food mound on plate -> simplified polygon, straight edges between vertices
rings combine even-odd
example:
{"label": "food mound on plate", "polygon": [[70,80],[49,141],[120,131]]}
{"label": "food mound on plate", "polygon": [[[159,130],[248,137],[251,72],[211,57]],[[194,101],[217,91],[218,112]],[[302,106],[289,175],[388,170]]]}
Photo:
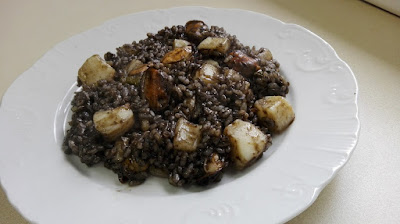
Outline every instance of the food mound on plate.
{"label": "food mound on plate", "polygon": [[97,55],[93,55],[84,62],[78,73],[78,84],[81,88],[76,92],[71,104],[73,113],[63,145],[65,153],[78,155],[81,161],[89,166],[100,163],[117,174],[120,181],[132,185],[142,184],[150,175],[168,178],[169,183],[175,186],[204,185],[220,181],[225,170],[229,167],[241,170],[251,165],[259,159],[271,144],[271,134],[282,132],[291,124],[295,117],[292,107],[284,97],[288,92],[289,82],[279,74],[279,64],[268,49],[244,46],[235,36],[227,33],[223,28],[207,25],[201,21],[194,20],[178,26],[166,27],[155,34],[148,33],[147,38],[118,48],[115,54],[109,52],[104,55],[104,59]]}

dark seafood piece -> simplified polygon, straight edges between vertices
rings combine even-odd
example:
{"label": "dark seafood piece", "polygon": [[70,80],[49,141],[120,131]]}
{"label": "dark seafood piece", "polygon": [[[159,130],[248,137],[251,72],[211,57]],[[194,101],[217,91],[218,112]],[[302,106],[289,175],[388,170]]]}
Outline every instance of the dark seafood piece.
{"label": "dark seafood piece", "polygon": [[168,105],[169,99],[169,95],[167,91],[168,90],[167,85],[167,81],[164,74],[160,71],[154,68],[149,68],[146,72],[144,76],[144,80],[142,89],[144,97],[148,102],[151,109],[155,111],[159,111],[163,109]]}
{"label": "dark seafood piece", "polygon": [[228,66],[241,74],[246,77],[249,77],[262,67],[259,66],[259,62],[255,59],[248,56],[244,53],[240,51],[235,51],[229,54],[227,62]]}
{"label": "dark seafood piece", "polygon": [[192,42],[198,43],[200,42],[207,37],[205,33],[205,32],[208,28],[208,27],[203,21],[195,20],[190,20],[192,21],[188,21],[185,26],[185,33]]}

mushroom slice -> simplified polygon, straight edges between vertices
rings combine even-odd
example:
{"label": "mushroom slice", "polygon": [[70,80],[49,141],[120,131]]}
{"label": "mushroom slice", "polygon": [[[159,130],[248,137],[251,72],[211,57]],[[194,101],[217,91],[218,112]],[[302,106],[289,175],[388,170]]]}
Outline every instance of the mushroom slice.
{"label": "mushroom slice", "polygon": [[176,125],[175,132],[175,136],[173,142],[174,147],[176,150],[189,151],[195,151],[201,139],[201,125],[197,125],[190,122],[183,118],[180,118],[177,123]]}
{"label": "mushroom slice", "polygon": [[229,50],[231,43],[230,45],[230,41],[228,38],[220,37],[208,37],[202,41],[198,46],[199,51],[205,54],[215,55],[217,56],[224,55]]}
{"label": "mushroom slice", "polygon": [[178,48],[173,49],[175,50],[170,51],[164,55],[163,60],[162,58],[162,63],[167,64],[178,62],[189,58],[192,52],[192,50],[191,46],[184,46],[186,47]]}
{"label": "mushroom slice", "polygon": [[148,69],[147,69],[144,76],[144,80],[142,88],[142,90],[144,97],[149,103],[150,108],[155,111],[159,111],[166,107],[168,105],[169,101],[169,96],[167,92],[167,81],[165,77],[163,72],[158,70],[154,68],[150,68]]}
{"label": "mushroom slice", "polygon": [[98,55],[96,54],[87,59],[83,65],[81,67],[78,72],[78,77],[81,82],[88,85],[96,84],[99,80],[105,80],[109,81],[113,80],[116,71],[104,60]]}
{"label": "mushroom slice", "polygon": [[178,48],[182,48],[190,45],[190,42],[187,41],[182,39],[174,39],[173,46],[174,49]]}
{"label": "mushroom slice", "polygon": [[205,161],[204,166],[204,171],[205,171],[207,175],[211,175],[215,174],[223,169],[224,165],[224,163],[220,158],[218,154],[214,153],[212,153],[210,157]]}
{"label": "mushroom slice", "polygon": [[185,25],[185,33],[188,38],[193,41],[197,43],[198,43],[204,39],[206,37],[205,32],[208,28],[206,24],[202,21],[196,20],[190,20],[192,21],[188,21]]}
{"label": "mushroom slice", "polygon": [[129,105],[124,105],[110,110],[104,110],[98,111],[93,115],[93,119],[96,130],[100,132],[104,137],[107,141],[112,141],[116,139],[121,136],[134,126],[134,118],[133,111],[129,107]]}
{"label": "mushroom slice", "polygon": [[238,119],[233,122],[225,128],[224,133],[229,139],[232,149],[231,154],[231,158],[236,168],[240,170],[250,165],[263,155],[261,154],[267,149],[270,136],[265,134],[254,125],[248,122],[242,120]]}
{"label": "mushroom slice", "polygon": [[196,73],[194,78],[196,79],[200,79],[202,81],[207,84],[210,83],[216,83],[218,82],[219,68],[214,65],[210,63],[206,63],[201,66],[201,67]]}
{"label": "mushroom slice", "polygon": [[248,56],[242,52],[237,50],[229,54],[227,63],[229,67],[233,69],[238,72],[244,76],[248,77],[252,75],[255,72],[260,69],[259,63],[258,60]]}
{"label": "mushroom slice", "polygon": [[280,96],[267,96],[263,98],[256,101],[254,105],[257,110],[257,115],[262,124],[269,128],[271,131],[279,133],[286,129],[293,121],[295,117],[295,115],[292,107],[289,103],[284,97]]}

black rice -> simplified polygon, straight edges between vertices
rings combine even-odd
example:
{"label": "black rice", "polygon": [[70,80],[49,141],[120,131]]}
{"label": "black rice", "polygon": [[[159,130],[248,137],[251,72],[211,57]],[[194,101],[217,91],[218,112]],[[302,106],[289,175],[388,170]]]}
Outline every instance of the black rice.
{"label": "black rice", "polygon": [[[161,63],[163,56],[172,49],[174,39],[191,40],[185,33],[185,26],[179,26],[166,27],[154,34],[149,33],[145,39],[118,47],[115,53],[107,52],[103,58],[117,71],[114,80],[110,81],[101,80],[95,85],[86,85],[78,80],[78,85],[82,87],[81,91],[75,93],[75,98],[71,101],[73,114],[69,129],[64,141],[63,147],[64,153],[78,155],[82,162],[90,166],[102,162],[106,168],[113,170],[118,176],[121,182],[136,185],[143,183],[148,176],[152,175],[168,177],[169,183],[175,186],[181,186],[193,184],[204,185],[221,180],[224,170],[229,166],[231,149],[227,138],[223,133],[224,128],[236,119],[240,119],[258,125],[258,118],[252,109],[255,101],[263,96],[272,95],[285,96],[288,92],[289,83],[279,73],[280,64],[276,60],[260,61],[260,69],[250,77],[245,77],[237,74],[232,75],[225,57],[204,55],[198,51],[195,44],[193,56],[186,60],[170,64]],[[134,58],[146,64],[150,64],[165,74],[169,86],[170,96],[167,106],[161,110],[152,110],[147,100],[142,96],[140,86],[127,82],[128,75],[125,68]],[[107,110],[121,106],[128,103],[135,116],[135,126],[121,137],[122,143],[108,142],[103,137],[96,129],[93,122],[93,114],[100,110]],[[177,122],[181,117],[191,122],[202,126],[202,139],[195,152],[185,152],[174,149],[173,142]],[[266,49],[251,48],[240,43],[235,36],[229,34],[222,28],[215,26],[209,28],[205,26],[203,31],[205,36],[216,37],[227,37],[231,42],[231,47],[229,51],[239,50],[250,57],[256,58],[257,54]],[[215,83],[206,83],[194,78],[195,73],[206,59],[212,59],[219,64],[222,74]],[[216,154],[226,163],[222,170],[214,175],[205,175],[204,164],[211,154]],[[259,127],[264,133],[270,134],[267,128]]]}

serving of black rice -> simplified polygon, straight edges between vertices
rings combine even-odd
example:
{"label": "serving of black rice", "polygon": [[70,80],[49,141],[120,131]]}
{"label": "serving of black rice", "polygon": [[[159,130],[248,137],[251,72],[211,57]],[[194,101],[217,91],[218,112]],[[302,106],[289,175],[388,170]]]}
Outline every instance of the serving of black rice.
{"label": "serving of black rice", "polygon": [[[116,49],[116,53],[106,52],[104,59],[116,72],[112,80],[101,80],[94,84],[87,84],[78,78],[78,85],[82,89],[76,92],[71,103],[73,114],[63,145],[63,151],[68,154],[73,154],[79,157],[81,161],[89,166],[100,163],[117,174],[120,181],[132,185],[142,184],[150,175],[160,176],[168,178],[170,184],[175,186],[202,185],[220,181],[224,172],[231,164],[231,146],[223,129],[237,119],[252,123],[268,136],[267,148],[271,143],[271,133],[266,126],[261,125],[253,106],[255,101],[265,96],[285,96],[288,92],[289,83],[279,72],[280,65],[274,58],[262,59],[259,55],[268,49],[244,46],[235,36],[227,33],[222,27],[208,26],[200,21],[190,21],[185,26],[181,25],[166,27],[154,34],[148,33],[147,38],[124,45]],[[93,118],[95,112],[109,110],[127,105],[134,114],[134,124],[131,128],[116,139],[111,140],[104,137],[96,128]],[[182,118],[201,128],[201,139],[194,151],[177,150],[174,146],[177,121]],[[145,87],[144,80],[152,72],[162,75],[160,91],[164,91],[164,98],[155,104],[143,93]],[[198,49],[199,43],[209,37],[226,38],[230,44],[226,52],[215,53]],[[191,48],[190,55],[178,61],[163,63],[166,54],[174,50],[174,43],[177,39],[186,41]],[[199,69],[211,59],[220,72],[212,83],[194,77]],[[206,172],[205,163],[215,154],[223,164],[221,169],[211,175]],[[139,61],[146,66],[138,76],[133,77],[127,68],[133,60]],[[245,62],[239,62],[243,69],[236,68],[232,61],[240,53],[247,59],[252,60],[258,65],[254,69]],[[192,23],[197,23],[195,30],[187,28]]]}

